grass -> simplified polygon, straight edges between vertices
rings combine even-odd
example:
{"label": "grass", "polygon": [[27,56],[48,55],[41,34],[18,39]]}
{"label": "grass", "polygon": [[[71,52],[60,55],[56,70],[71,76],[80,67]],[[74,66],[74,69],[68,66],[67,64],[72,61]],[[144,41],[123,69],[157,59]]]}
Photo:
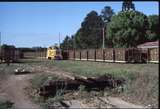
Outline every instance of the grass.
{"label": "grass", "polygon": [[0,102],[0,109],[15,109],[13,107],[13,103],[9,101],[4,101],[6,102]]}
{"label": "grass", "polygon": [[43,59],[39,60],[41,59],[38,60],[32,59],[21,59],[16,62],[18,63],[25,63],[23,64],[27,63],[27,64],[29,63],[34,64],[32,63],[37,63],[37,64],[41,62],[42,62]]}
{"label": "grass", "polygon": [[17,68],[17,65],[13,64],[10,64],[8,67],[6,64],[2,63],[0,65],[0,81],[3,80],[5,80],[9,75],[14,74],[14,69]]}
{"label": "grass", "polygon": [[37,90],[44,84],[49,80],[53,80],[60,79],[54,75],[48,74],[37,74],[36,76],[35,74],[31,80],[30,78],[31,86],[28,90],[28,93],[30,97],[31,97],[33,101],[39,104],[40,104],[40,106],[44,109],[48,109],[47,106],[52,103],[59,100],[60,99],[62,99],[61,95],[59,94],[61,93],[57,93],[55,97],[51,97],[46,99],[46,98],[44,99],[43,97],[39,96],[39,94],[35,91]]}
{"label": "grass", "polygon": [[158,77],[159,77],[158,72],[158,64],[129,64],[109,63],[97,62],[77,61],[72,61],[67,60],[63,61],[50,61],[50,65],[51,64],[71,73],[76,74],[87,76],[89,77],[92,76],[105,75],[103,74],[109,73],[115,76],[116,77],[122,77],[126,79],[125,89],[123,93],[120,94],[121,97],[123,97],[131,102],[139,104],[149,105],[149,104],[153,106],[153,107],[157,107],[158,105],[158,89],[159,84]]}
{"label": "grass", "polygon": [[[65,60],[57,61],[49,60],[51,61],[45,60],[47,61],[40,61],[30,60],[28,61],[32,61],[28,63],[31,65],[35,64],[38,65],[43,65],[49,68],[52,68],[53,66],[63,70],[71,73],[75,75],[81,75],[89,77],[103,75],[108,73],[113,75],[116,77],[121,77],[125,78],[126,82],[126,84],[124,86],[124,91],[118,94],[120,97],[127,101],[129,101],[132,103],[138,104],[149,105],[149,104],[153,107],[158,107],[158,95],[159,83],[158,64],[129,64],[109,63],[100,62],[82,61],[77,61]],[[46,74],[43,74],[45,75],[40,77],[36,76],[35,77],[33,82],[33,86],[37,87],[43,83],[47,78]],[[51,98],[51,101],[56,101],[54,100],[58,98]]]}
{"label": "grass", "polygon": [[108,73],[118,73],[117,77],[118,76],[120,75],[123,76],[129,72],[130,73],[136,73],[140,72],[148,74],[151,73],[151,75],[159,76],[158,75],[158,64],[127,64],[111,63],[96,62],[80,61],[50,61],[50,65],[51,64],[60,68],[66,71],[68,71],[76,74],[80,74],[86,76],[93,76],[102,75]]}
{"label": "grass", "polygon": [[38,75],[34,75],[34,77],[29,81],[32,83],[32,87],[36,89],[37,89],[42,85],[49,79],[56,79],[58,78],[53,75],[49,74],[36,74]]}

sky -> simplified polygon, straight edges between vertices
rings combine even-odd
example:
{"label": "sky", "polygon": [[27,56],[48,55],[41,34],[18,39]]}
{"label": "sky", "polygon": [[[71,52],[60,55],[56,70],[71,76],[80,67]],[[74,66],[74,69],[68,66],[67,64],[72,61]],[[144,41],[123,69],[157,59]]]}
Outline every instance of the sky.
{"label": "sky", "polygon": [[[94,10],[100,14],[101,10],[106,6],[111,6],[111,7],[115,13],[118,13],[122,8],[122,2],[0,2],[0,24],[1,40],[1,44],[5,44],[14,45],[17,47],[33,47],[37,46],[46,47],[53,45],[56,43],[59,43],[59,35],[60,37],[60,42],[62,42],[66,35],[70,36],[75,34],[80,27],[82,22],[86,16],[90,11]],[[135,5],[136,10],[142,12],[147,15],[151,15],[155,14],[158,15],[158,2],[133,2]]]}

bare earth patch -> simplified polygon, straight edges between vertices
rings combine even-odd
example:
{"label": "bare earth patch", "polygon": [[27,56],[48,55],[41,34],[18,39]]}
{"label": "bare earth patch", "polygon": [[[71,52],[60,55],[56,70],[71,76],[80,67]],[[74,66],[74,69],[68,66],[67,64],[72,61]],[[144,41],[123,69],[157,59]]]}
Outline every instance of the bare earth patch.
{"label": "bare earth patch", "polygon": [[[27,95],[25,87],[30,87],[30,83],[29,80],[33,78],[33,76],[41,73],[42,74],[52,74],[57,76],[61,78],[73,78],[73,77],[75,74],[65,71],[60,68],[54,66],[49,66],[43,65],[47,62],[39,64],[32,63],[26,64],[28,63],[18,64],[17,67],[23,67],[27,69],[32,72],[31,74],[19,75],[10,74],[7,79],[1,80],[0,87],[0,97],[3,98],[3,97],[8,99],[12,101],[13,102],[15,107],[19,109],[25,108],[29,109],[33,108],[34,109],[39,109],[41,108],[39,104],[34,103],[30,97],[29,99],[29,95]],[[87,99],[88,98],[80,98],[80,96],[76,93],[78,92],[73,92],[65,95],[64,96],[69,99],[67,99],[64,102],[71,107],[74,107],[78,108],[83,107],[81,108],[87,107],[91,108],[92,107],[99,107],[103,108],[104,107],[123,108],[127,107],[134,108],[142,107],[144,108],[146,106],[137,105],[124,101],[121,99],[117,97],[109,97],[111,96],[99,97],[93,96]]]}
{"label": "bare earth patch", "polygon": [[8,99],[14,103],[14,107],[16,107],[18,109],[25,109],[25,108],[29,109],[33,108],[31,109],[40,109],[40,107],[36,104],[32,102],[31,101],[25,93],[25,86],[26,88],[29,84],[28,79],[32,77],[32,75],[11,75],[7,80],[3,81],[3,84],[1,86],[1,93],[5,94],[5,95],[7,98]]}

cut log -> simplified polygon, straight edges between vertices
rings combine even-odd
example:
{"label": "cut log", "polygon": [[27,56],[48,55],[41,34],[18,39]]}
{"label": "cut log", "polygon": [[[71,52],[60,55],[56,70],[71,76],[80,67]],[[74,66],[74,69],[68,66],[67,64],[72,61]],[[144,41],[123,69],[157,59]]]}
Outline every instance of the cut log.
{"label": "cut log", "polygon": [[56,91],[61,90],[74,90],[79,89],[77,88],[81,85],[80,84],[78,81],[66,79],[67,80],[56,80],[58,81],[54,80],[48,82],[50,83],[43,85],[40,89],[40,95],[43,96],[50,96],[50,95],[54,96],[56,93]]}
{"label": "cut log", "polygon": [[70,107],[70,103],[69,105],[68,101],[60,101],[61,105],[66,108],[66,107]]}
{"label": "cut log", "polygon": [[60,102],[63,106],[68,108],[69,106],[70,109],[73,108],[83,108],[81,102],[77,100],[72,100],[70,101],[60,101]]}
{"label": "cut log", "polygon": [[45,84],[41,87],[40,88],[40,95],[45,96],[53,95],[54,96],[58,90],[78,90],[80,85],[84,85],[85,87],[85,89],[89,90],[96,89],[100,90],[104,90],[105,87],[114,88],[118,86],[123,84],[124,83],[124,79],[121,79],[115,78],[109,75],[110,76],[101,76],[96,78],[94,77],[90,78],[84,77],[75,77],[75,79],[74,80],[70,79],[56,80],[51,80],[47,83]]}
{"label": "cut log", "polygon": [[75,77],[75,81],[76,81],[83,85],[92,84],[93,82],[89,80],[88,79],[88,78]]}

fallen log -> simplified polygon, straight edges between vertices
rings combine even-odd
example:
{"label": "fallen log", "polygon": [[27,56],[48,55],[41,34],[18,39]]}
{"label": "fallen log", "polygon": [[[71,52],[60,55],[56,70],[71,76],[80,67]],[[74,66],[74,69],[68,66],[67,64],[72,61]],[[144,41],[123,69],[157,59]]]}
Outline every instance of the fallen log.
{"label": "fallen log", "polygon": [[80,85],[86,86],[85,87],[85,89],[90,90],[95,89],[100,90],[104,90],[105,87],[114,88],[123,84],[124,84],[125,80],[121,78],[114,78],[113,76],[109,75],[103,75],[105,76],[95,77],[89,77],[91,78],[84,77],[86,78],[82,77],[75,77],[74,80],[70,79],[57,80],[53,80],[49,81],[46,85],[45,83],[41,88],[40,86],[40,91],[39,95],[44,96],[51,96],[49,95],[55,96],[56,92],[59,90],[78,90]]}
{"label": "fallen log", "polygon": [[56,92],[59,90],[74,90],[78,89],[78,88],[80,85],[81,84],[77,82],[77,81],[69,79],[64,79],[66,80],[55,80],[49,81],[49,83],[44,85],[41,87],[40,88],[40,93],[38,93],[42,96],[55,96]]}

